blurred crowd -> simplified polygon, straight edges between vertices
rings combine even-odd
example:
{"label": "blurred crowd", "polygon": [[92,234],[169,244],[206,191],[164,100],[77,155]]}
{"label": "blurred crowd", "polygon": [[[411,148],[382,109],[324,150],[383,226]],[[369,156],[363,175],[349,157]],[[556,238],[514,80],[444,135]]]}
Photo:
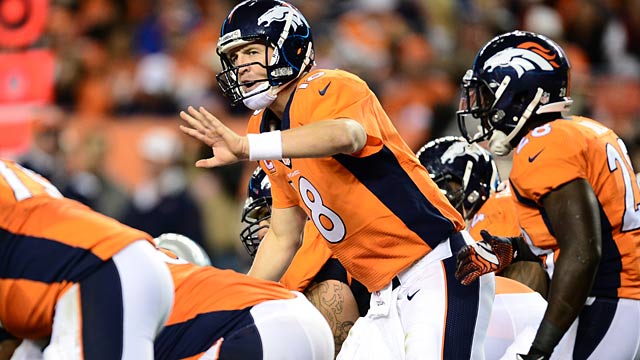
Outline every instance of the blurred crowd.
{"label": "blurred crowd", "polygon": [[[240,219],[248,178],[255,164],[251,163],[211,170],[195,169],[193,161],[212,153],[178,132],[178,112],[190,105],[205,107],[239,132],[243,132],[249,113],[243,106],[232,108],[220,94],[214,75],[221,69],[215,50],[221,22],[236,1],[226,0],[51,0],[46,32],[37,46],[50,48],[56,57],[54,103],[38,113],[32,147],[18,158],[51,179],[65,194],[124,222],[156,235],[165,232],[179,232],[201,243],[218,267],[245,271],[250,261],[239,243]],[[318,67],[348,69],[366,80],[411,148],[415,150],[432,138],[458,134],[455,118],[460,80],[481,46],[496,34],[515,29],[529,30],[549,36],[564,47],[572,65],[574,112],[590,116],[612,128],[626,141],[637,171],[640,165],[640,71],[640,0],[323,0],[293,0],[312,25]]]}

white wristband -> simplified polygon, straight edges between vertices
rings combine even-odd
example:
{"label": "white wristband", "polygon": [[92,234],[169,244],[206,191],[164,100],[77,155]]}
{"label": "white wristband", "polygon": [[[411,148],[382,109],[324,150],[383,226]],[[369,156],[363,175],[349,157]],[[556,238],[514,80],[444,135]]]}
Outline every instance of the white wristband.
{"label": "white wristband", "polygon": [[283,151],[281,131],[277,130],[278,131],[272,131],[259,134],[247,134],[249,146],[249,160],[281,160],[283,157]]}

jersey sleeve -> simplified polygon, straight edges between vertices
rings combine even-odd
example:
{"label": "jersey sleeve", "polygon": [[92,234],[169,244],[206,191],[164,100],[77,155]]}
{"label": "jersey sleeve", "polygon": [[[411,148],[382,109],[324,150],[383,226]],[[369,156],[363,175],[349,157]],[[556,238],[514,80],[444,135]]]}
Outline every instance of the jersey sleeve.
{"label": "jersey sleeve", "polygon": [[[510,178],[519,200],[532,201],[539,205],[542,197],[550,192],[571,181],[580,178],[587,178],[586,153],[587,149],[586,140],[580,133],[572,133],[570,129],[558,123],[565,120],[559,120],[546,124],[531,131],[523,140],[519,146],[514,157],[513,166]],[[578,143],[573,146],[566,146],[567,141]]]}
{"label": "jersey sleeve", "polygon": [[521,232],[517,218],[515,205],[511,197],[510,191],[508,188],[504,191],[495,193],[491,196],[474,216],[469,226],[469,232],[473,239],[477,241],[483,240],[479,232],[483,229],[494,235],[503,236],[518,236]]}
{"label": "jersey sleeve", "polygon": [[374,94],[362,80],[345,72],[327,70],[314,72],[299,84],[295,96],[295,107],[292,107],[291,116],[291,121],[303,126],[318,121],[345,118],[350,118],[360,123],[364,128],[367,134],[367,141],[364,148],[352,155],[362,157],[378,152],[382,146],[382,133],[377,118],[380,114],[377,110],[381,108]]}
{"label": "jersey sleeve", "polygon": [[273,208],[286,208],[298,205],[298,198],[293,188],[282,174],[272,172],[273,166],[273,162],[268,160],[264,161],[260,161],[260,165],[267,175],[271,184],[272,204]]}

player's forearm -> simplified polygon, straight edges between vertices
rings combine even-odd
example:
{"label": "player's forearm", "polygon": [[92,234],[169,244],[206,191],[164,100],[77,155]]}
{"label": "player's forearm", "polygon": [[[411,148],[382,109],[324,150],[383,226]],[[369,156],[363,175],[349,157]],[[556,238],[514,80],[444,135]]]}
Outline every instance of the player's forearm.
{"label": "player's forearm", "polygon": [[362,149],[366,143],[367,137],[365,130],[359,123],[351,119],[337,119],[317,122],[307,125],[288,130],[282,132],[283,154],[283,158],[309,158],[329,156],[342,153],[349,154],[354,153]]}
{"label": "player's forearm", "polygon": [[[548,297],[548,306],[543,319],[543,326],[539,327],[531,349],[538,349],[541,353],[550,354],[561,339],[564,334],[578,316],[583,307],[591,289],[598,268],[599,258],[596,253],[590,256],[578,255],[567,252],[562,252],[557,261]],[[587,261],[576,261],[575,255]]]}
{"label": "player's forearm", "polygon": [[589,183],[584,179],[578,179],[568,183],[549,193],[542,201],[560,250],[559,256],[556,262],[547,300],[548,306],[543,319],[544,326],[539,329],[532,347],[551,352],[566,330],[578,316],[591,290],[601,257],[601,224],[598,201]]}
{"label": "player's forearm", "polygon": [[298,245],[271,237],[267,236],[261,242],[254,260],[248,275],[258,278],[274,281],[279,281],[290,264],[298,248]]}
{"label": "player's forearm", "polygon": [[22,340],[12,339],[8,339],[4,340],[0,340],[0,360],[10,360],[14,353],[16,348],[20,345],[21,341]]}

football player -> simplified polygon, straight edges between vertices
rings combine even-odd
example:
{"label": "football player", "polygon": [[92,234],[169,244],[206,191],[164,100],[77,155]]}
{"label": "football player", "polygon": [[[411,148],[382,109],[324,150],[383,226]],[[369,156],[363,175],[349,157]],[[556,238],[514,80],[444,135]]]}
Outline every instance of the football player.
{"label": "football player", "polygon": [[208,265],[210,261],[207,255],[193,240],[179,234],[163,234],[155,240],[159,247],[168,251],[162,253],[173,277],[175,288],[175,304],[165,327],[158,336],[155,343],[156,359],[245,359],[249,360],[272,359],[332,359],[334,355],[333,340],[329,326],[323,317],[302,294],[288,290],[278,283],[258,279],[230,270],[222,270]]}
{"label": "football player", "polygon": [[151,236],[95,212],[78,202],[62,197],[59,191],[43,177],[11,161],[0,160],[0,257],[2,261],[0,274],[0,325],[6,332],[19,339],[51,339],[44,351],[44,359],[154,359],[153,342],[167,318],[174,298],[170,273],[157,255]]}
{"label": "football player", "polygon": [[368,315],[375,324],[396,319],[401,326],[384,328],[384,339],[394,339],[399,352],[409,357],[439,356],[458,359],[480,356],[494,289],[494,278],[485,277],[473,288],[462,286],[454,277],[455,257],[451,256],[467,242],[460,231],[464,228],[463,219],[441,193],[397,131],[366,83],[353,74],[339,70],[313,69],[314,50],[310,26],[302,14],[288,2],[275,0],[248,0],[235,6],[224,20],[217,48],[223,67],[217,78],[223,93],[234,103],[242,103],[255,111],[249,120],[247,136],[238,135],[205,109],[191,107],[180,115],[187,125],[180,127],[184,132],[212,147],[214,157],[197,161],[195,166],[216,167],[244,160],[258,160],[271,181],[273,202],[270,227],[260,245],[249,274],[263,279],[280,280],[299,247],[300,237],[308,218],[345,269],[372,292]]}
{"label": "football player", "polygon": [[[583,117],[565,115],[572,103],[570,96],[570,65],[562,48],[548,37],[529,32],[515,31],[498,36],[487,43],[477,55],[472,67],[462,79],[463,90],[458,115],[460,130],[470,142],[488,139],[493,154],[505,155],[514,150],[513,165],[509,179],[516,202],[516,213],[525,237],[505,238],[483,233],[482,244],[467,247],[459,255],[460,260],[458,276],[467,284],[484,271],[499,269],[528,251],[546,256],[546,267],[551,277],[547,308],[526,359],[547,359],[573,322],[578,324],[573,353],[573,359],[634,359],[640,357],[640,328],[629,319],[640,319],[640,212],[638,208],[640,192],[625,144],[613,131],[597,121]],[[481,130],[477,135],[470,131],[478,126]]]}
{"label": "football player", "polygon": [[[485,230],[504,236],[518,236],[520,231],[515,213],[515,206],[509,197],[508,186],[501,182],[496,164],[490,152],[476,144],[469,144],[463,137],[447,136],[427,142],[417,153],[419,160],[446,196],[464,217],[470,227],[481,224]],[[489,359],[514,359],[516,351],[527,352],[535,334],[534,330],[540,322],[547,304],[543,297],[547,292],[535,292],[527,284],[544,285],[542,290],[546,290],[547,276],[538,258],[533,257],[532,261],[522,261],[513,263],[505,268],[496,279],[496,292],[485,343],[485,356]],[[555,358],[562,359],[571,354],[568,345],[563,344],[562,350],[555,353]],[[474,239],[478,241],[482,240],[478,230],[469,232],[477,235]],[[509,269],[520,265],[524,265],[514,270]]]}
{"label": "football player", "polygon": [[[174,281],[175,302],[165,326],[155,340],[155,359],[243,359],[250,360],[273,359],[332,359],[334,353],[331,332],[324,318],[301,294],[289,291],[279,284],[254,278],[228,270],[222,270],[210,266],[210,259],[201,247],[188,237],[172,233],[166,233],[153,240],[160,249],[155,255],[167,264]],[[23,342],[13,355],[13,360],[36,360],[42,358],[37,344],[28,340]]]}
{"label": "football player", "polygon": [[[455,207],[464,216],[470,235],[477,241],[483,240],[480,231],[484,229],[495,235],[511,237],[521,234],[508,182],[501,182],[496,163],[491,153],[475,143],[469,144],[463,137],[448,136],[429,141],[417,153],[420,162],[429,172],[432,178]],[[523,283],[546,298],[548,285],[548,277],[542,266],[539,258],[531,255],[531,261],[521,261],[515,262],[501,270],[499,274]]]}
{"label": "football player", "polygon": [[[325,317],[333,332],[337,356],[349,331],[359,316],[364,316],[368,309],[370,295],[362,284],[350,276],[336,258],[332,256],[331,252],[323,241],[314,241],[319,235],[312,222],[308,222],[304,232],[301,247],[294,257],[291,264],[280,281],[286,288],[303,293]],[[272,198],[270,181],[262,168],[258,167],[253,173],[248,186],[248,195],[242,215],[242,222],[246,224],[240,235],[241,240],[251,257],[255,256],[260,242],[265,234],[270,222]]]}

